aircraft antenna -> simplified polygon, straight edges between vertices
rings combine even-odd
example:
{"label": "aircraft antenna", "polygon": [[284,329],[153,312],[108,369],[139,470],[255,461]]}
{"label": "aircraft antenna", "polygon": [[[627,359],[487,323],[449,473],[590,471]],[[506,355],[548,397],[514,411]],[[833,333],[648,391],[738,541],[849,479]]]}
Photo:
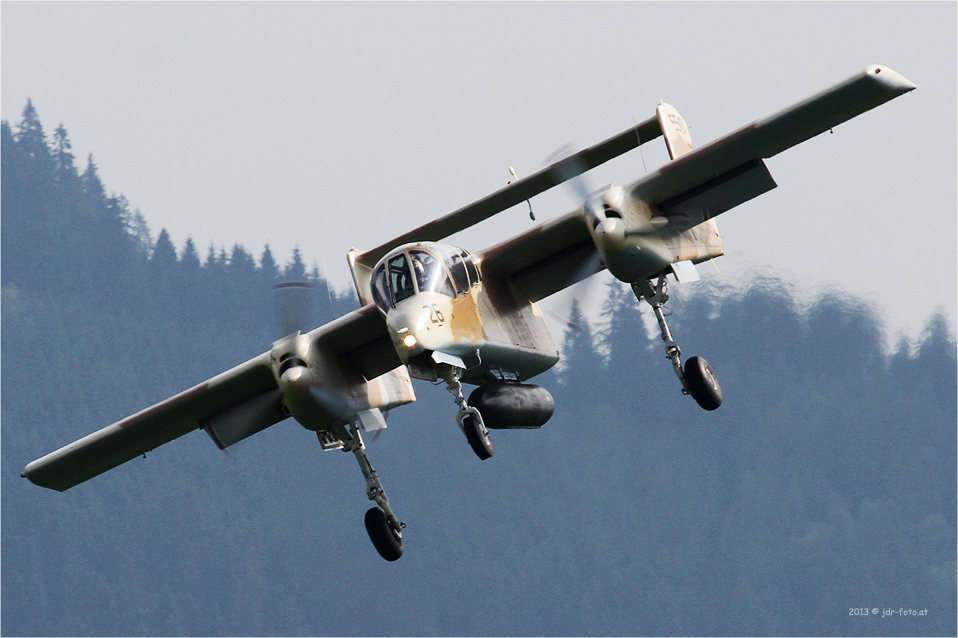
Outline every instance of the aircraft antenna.
{"label": "aircraft antenna", "polygon": [[329,278],[327,265],[325,258],[323,261],[323,274],[325,281],[329,303],[330,308],[331,316],[335,317],[335,311],[333,305],[330,286],[331,286]]}
{"label": "aircraft antenna", "polygon": [[[531,221],[535,221],[536,219],[532,209],[531,201],[527,199],[526,201],[529,207],[529,213]],[[509,166],[509,172],[517,182],[519,179],[513,167]],[[507,182],[511,184],[513,182]]]}
{"label": "aircraft antenna", "polygon": [[640,152],[640,156],[642,160],[644,170],[647,175],[648,172],[647,167],[644,158],[644,154],[642,150],[642,142],[635,119],[634,115],[633,113],[632,117],[638,144],[638,148]]}

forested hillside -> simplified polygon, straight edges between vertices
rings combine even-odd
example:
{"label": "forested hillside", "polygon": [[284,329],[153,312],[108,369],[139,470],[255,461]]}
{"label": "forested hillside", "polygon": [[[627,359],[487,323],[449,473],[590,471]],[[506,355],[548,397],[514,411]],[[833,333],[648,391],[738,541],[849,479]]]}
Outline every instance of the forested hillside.
{"label": "forested hillside", "polygon": [[680,394],[660,343],[649,339],[632,293],[615,285],[603,313],[610,325],[592,326],[579,315],[565,336],[566,365],[538,379],[556,396],[556,416],[540,430],[494,432],[495,457],[480,463],[454,424],[455,407],[445,390],[418,383],[419,402],[391,413],[388,428],[368,449],[400,516],[408,523],[402,560],[385,564],[370,545],[361,520],[366,507],[363,479],[351,455],[321,452],[314,435],[288,420],[222,453],[198,431],[62,494],[36,487],[18,476],[27,462],[266,350],[274,337],[269,289],[282,279],[313,280],[316,286],[316,325],[356,306],[354,296],[333,294],[297,252],[280,264],[266,246],[257,258],[244,248],[174,246],[163,230],[154,238],[144,217],[120,195],[108,195],[91,157],[79,168],[63,125],[47,136],[31,103],[18,124],[2,124],[2,631],[10,635],[956,635],[956,346],[943,317],[932,316],[920,341],[886,353],[884,329],[875,311],[860,300],[832,293],[799,308],[784,281],[755,280],[734,291],[699,285],[669,319],[686,352],[705,355],[719,373],[726,399],[720,410],[708,414]]}

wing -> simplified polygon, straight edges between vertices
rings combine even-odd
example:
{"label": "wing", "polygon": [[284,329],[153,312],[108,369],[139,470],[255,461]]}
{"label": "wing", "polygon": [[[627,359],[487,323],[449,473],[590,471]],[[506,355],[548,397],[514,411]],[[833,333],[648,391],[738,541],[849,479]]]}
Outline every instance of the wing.
{"label": "wing", "polygon": [[[65,446],[28,464],[22,475],[37,485],[60,491],[68,489],[199,428],[204,428],[219,447],[225,448],[287,418],[282,408],[282,397],[273,375],[269,351],[193,387]],[[335,389],[341,390],[383,375],[401,364],[389,339],[384,319],[374,306],[367,306],[316,329],[309,334],[312,343],[331,354],[324,363],[338,368],[341,374],[335,383]]]}
{"label": "wing", "polygon": [[888,67],[870,66],[860,73],[816,95],[694,150],[666,164],[656,171],[625,187],[634,199],[658,205],[667,216],[674,209],[695,207],[707,211],[706,218],[714,216],[775,187],[762,161],[905,93],[914,89],[915,85]]}
{"label": "wing", "polygon": [[540,224],[521,234],[477,254],[476,258],[484,275],[511,276],[532,301],[537,301],[582,280],[604,268],[599,258],[596,246],[589,231],[588,220],[583,212],[577,211]]}
{"label": "wing", "polygon": [[[806,100],[681,156],[624,188],[632,197],[653,205],[670,220],[664,234],[681,232],[774,188],[775,184],[762,161],[915,88],[911,82],[887,67],[871,66],[860,73]],[[535,227],[478,254],[483,271],[513,278],[534,302],[604,269],[590,234],[587,220],[582,212],[574,212]]]}
{"label": "wing", "polygon": [[269,354],[265,353],[234,368],[61,448],[27,465],[23,475],[37,485],[60,491],[66,490],[74,486],[200,427],[203,421],[272,390],[276,391],[272,425],[285,417],[278,405],[279,398],[269,361]]}
{"label": "wing", "polygon": [[335,363],[348,375],[351,371],[359,374],[350,380],[357,383],[363,380],[372,380],[403,365],[390,338],[387,325],[381,312],[371,303],[309,333],[313,343],[332,353],[335,358]]}

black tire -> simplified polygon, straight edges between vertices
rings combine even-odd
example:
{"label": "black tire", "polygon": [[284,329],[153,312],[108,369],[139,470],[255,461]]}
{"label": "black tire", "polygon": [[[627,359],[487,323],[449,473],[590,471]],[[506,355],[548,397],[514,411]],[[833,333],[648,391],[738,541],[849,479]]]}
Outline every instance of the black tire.
{"label": "black tire", "polygon": [[714,372],[705,359],[694,355],[685,362],[684,373],[689,392],[698,404],[704,409],[708,411],[716,410],[722,404],[722,392]]}
{"label": "black tire", "polygon": [[366,513],[364,521],[367,532],[378,553],[387,561],[393,562],[399,559],[403,553],[402,541],[392,529],[383,510],[379,506],[370,508]]}
{"label": "black tire", "polygon": [[477,456],[481,460],[485,460],[492,457],[493,453],[493,446],[488,434],[483,435],[479,423],[470,413],[462,417],[462,426],[468,442]]}

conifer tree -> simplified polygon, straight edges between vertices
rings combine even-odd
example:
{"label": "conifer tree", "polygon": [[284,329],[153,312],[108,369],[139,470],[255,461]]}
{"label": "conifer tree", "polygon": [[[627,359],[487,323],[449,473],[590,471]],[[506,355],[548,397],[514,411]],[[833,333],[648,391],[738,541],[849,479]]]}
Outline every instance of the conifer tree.
{"label": "conifer tree", "polygon": [[593,333],[587,318],[581,311],[579,302],[576,298],[572,304],[563,341],[562,356],[564,367],[559,378],[567,384],[567,391],[577,399],[587,396],[598,385],[602,367],[601,357],[596,351]]}
{"label": "conifer tree", "polygon": [[77,225],[76,212],[83,207],[82,186],[66,129],[61,123],[54,132],[52,142],[52,174],[54,185],[51,195],[51,216],[47,225],[50,232],[59,235],[59,240],[64,245],[68,245],[86,234],[85,230]]}
{"label": "conifer tree", "polygon": [[285,278],[292,281],[305,281],[306,277],[306,270],[299,247],[297,244],[293,250],[291,262],[287,266],[284,273]]}
{"label": "conifer tree", "polygon": [[86,168],[81,176],[81,181],[86,197],[94,204],[101,204],[105,202],[106,198],[105,190],[99,177],[98,172],[98,168],[93,158],[92,152],[88,156]]}
{"label": "conifer tree", "polygon": [[211,271],[215,267],[216,263],[216,252],[214,243],[211,241],[208,248],[207,255],[206,259],[204,263],[204,267],[207,271]]}
{"label": "conifer tree", "polygon": [[2,148],[2,163],[3,169],[0,175],[4,176],[4,179],[8,179],[12,174],[13,166],[13,154],[15,150],[15,142],[12,129],[5,119],[0,122],[0,148]]}
{"label": "conifer tree", "polygon": [[78,172],[75,163],[75,157],[71,151],[72,145],[68,137],[67,131],[61,122],[54,132],[53,137],[53,143],[52,156],[55,175],[55,180],[61,188],[65,187],[73,187],[78,179]]}
{"label": "conifer tree", "polygon": [[142,256],[147,256],[151,254],[153,250],[153,243],[150,231],[147,223],[145,217],[139,209],[136,209],[132,217],[130,227],[130,233],[133,238],[137,253]]}
{"label": "conifer tree", "polygon": [[2,181],[2,202],[0,202],[0,214],[2,214],[2,232],[0,236],[2,243],[3,266],[1,271],[4,284],[12,282],[22,286],[36,269],[39,260],[35,219],[36,212],[28,209],[23,166],[23,158],[9,123],[5,119],[0,125],[0,139],[2,139],[2,168],[0,174]]}
{"label": "conifer tree", "polygon": [[[55,257],[60,251],[56,241],[51,242],[49,236],[54,204],[53,166],[42,125],[32,102],[28,99],[11,145],[5,134],[3,177],[4,200],[3,205],[4,280],[14,279],[22,284],[50,281],[50,277],[56,270]],[[8,245],[16,250],[14,258],[8,258]]]}
{"label": "conifer tree", "polygon": [[267,243],[263,252],[260,262],[260,271],[267,282],[273,282],[280,277],[280,273],[279,268],[274,258],[271,249]]}
{"label": "conifer tree", "polygon": [[163,227],[158,237],[152,254],[150,260],[151,265],[160,270],[167,273],[171,273],[177,261],[176,251],[167,231]]}
{"label": "conifer tree", "polygon": [[244,281],[250,279],[255,273],[256,266],[254,259],[240,244],[236,243],[232,249],[229,261],[229,266],[232,274],[235,279]]}
{"label": "conifer tree", "polygon": [[641,368],[647,365],[652,360],[648,351],[649,341],[641,314],[642,309],[630,287],[614,279],[609,285],[609,294],[603,305],[603,315],[609,319],[608,328],[602,336],[602,341],[608,352],[608,372],[613,378],[617,376],[631,378],[637,376]]}
{"label": "conifer tree", "polygon": [[50,162],[50,155],[42,125],[38,117],[37,112],[29,98],[22,112],[22,119],[17,127],[16,141],[21,150],[25,155],[33,160],[38,170],[44,171],[48,169]]}
{"label": "conifer tree", "polygon": [[183,273],[189,278],[193,278],[199,273],[201,266],[199,256],[192,238],[188,237],[183,247],[180,258],[180,266]]}

